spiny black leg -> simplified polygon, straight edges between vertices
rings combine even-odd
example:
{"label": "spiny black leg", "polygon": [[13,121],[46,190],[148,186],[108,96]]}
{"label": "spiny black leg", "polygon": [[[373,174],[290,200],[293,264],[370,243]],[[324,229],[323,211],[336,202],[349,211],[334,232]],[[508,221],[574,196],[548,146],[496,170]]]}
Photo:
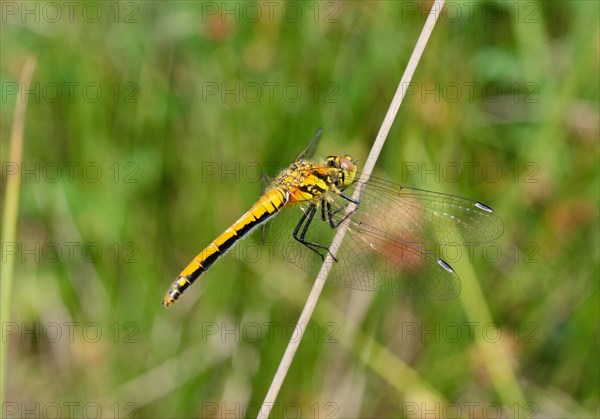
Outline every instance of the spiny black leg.
{"label": "spiny black leg", "polygon": [[348,206],[346,205],[345,205],[341,208],[335,211],[332,211],[331,203],[329,202],[325,202],[324,200],[323,207],[327,206],[326,207],[327,209],[328,221],[331,228],[336,228],[336,224],[334,218],[333,220],[333,216],[337,214],[340,210],[344,209]]}
{"label": "spiny black leg", "polygon": [[339,192],[338,195],[344,199],[357,205],[360,204],[360,198],[359,200],[355,200],[352,198],[348,196],[343,194],[344,193]]}
{"label": "spiny black leg", "polygon": [[293,232],[293,236],[298,240],[297,234],[303,224],[309,215],[309,214],[314,212],[315,208],[315,204],[311,204],[305,213],[304,211],[303,214],[300,220],[295,228]]}
{"label": "spiny black leg", "polygon": [[[328,218],[335,216],[339,213],[345,211],[349,204],[345,204],[343,205],[339,208],[335,210],[331,210],[331,204],[329,203]],[[334,228],[333,226],[332,228]]]}
{"label": "spiny black leg", "polygon": [[323,249],[328,251],[328,247],[317,243],[306,241],[305,237],[312,222],[316,213],[316,204],[311,204],[312,212],[307,215],[307,219],[305,223],[299,238],[297,238],[299,241],[321,256],[324,262],[324,255],[319,251],[314,248],[318,248]]}
{"label": "spiny black leg", "polygon": [[[306,232],[313,218],[316,211],[316,205],[312,203],[303,215],[295,228],[293,232],[293,237],[298,241],[310,249],[318,254],[324,261],[324,256],[317,250],[312,245],[316,245],[305,240]],[[298,233],[303,224],[302,232],[299,237]]]}
{"label": "spiny black leg", "polygon": [[[293,233],[293,237],[298,241],[319,255],[324,261],[325,257],[318,249],[323,249],[329,252],[328,247],[317,243],[310,242],[305,239],[308,229],[313,219],[316,212],[317,208],[315,204],[311,204],[308,209],[303,215],[300,221],[297,225]],[[337,259],[330,253],[330,254],[337,263]],[[299,233],[301,226],[302,228],[300,235],[297,234]],[[304,224],[303,228],[301,224]]]}
{"label": "spiny black leg", "polygon": [[[315,204],[311,204],[306,214],[305,213],[305,218],[307,218],[306,223],[305,221],[304,226],[300,235],[300,240],[304,241],[307,231],[314,217],[317,208]],[[294,232],[297,233],[297,231]]]}
{"label": "spiny black leg", "polygon": [[[332,210],[331,203],[327,202],[323,200],[323,206],[327,207],[328,222],[331,228],[336,228],[348,218],[354,211],[354,210],[344,216],[341,220],[336,222],[334,218],[340,211],[345,211],[349,204],[344,205],[334,211]],[[355,204],[357,204],[361,201],[356,201],[349,197],[339,192],[339,196],[346,200]]]}
{"label": "spiny black leg", "polygon": [[[311,204],[307,210],[303,215],[294,230],[293,237],[298,241],[319,255],[324,261],[325,257],[318,249],[326,250],[337,263],[337,259],[329,251],[329,247],[318,243],[310,242],[305,239],[306,235],[316,213],[317,209],[316,204]],[[336,228],[348,218],[354,211],[347,214],[338,222],[335,221],[334,216],[347,208],[348,204],[346,204],[334,211],[330,203],[324,199],[321,202],[321,218],[323,222],[328,222],[331,228]],[[361,200],[356,200],[339,192],[338,195],[347,201],[358,205]]]}
{"label": "spiny black leg", "polygon": [[[339,212],[340,210],[333,212],[332,212],[329,207],[329,223],[331,227],[332,228],[336,228],[340,225],[353,214],[355,210],[353,210],[347,214],[344,215],[344,216],[341,220],[336,222],[333,218],[333,216]],[[344,209],[348,206],[346,205],[342,208]],[[327,205],[330,207],[330,204]]]}

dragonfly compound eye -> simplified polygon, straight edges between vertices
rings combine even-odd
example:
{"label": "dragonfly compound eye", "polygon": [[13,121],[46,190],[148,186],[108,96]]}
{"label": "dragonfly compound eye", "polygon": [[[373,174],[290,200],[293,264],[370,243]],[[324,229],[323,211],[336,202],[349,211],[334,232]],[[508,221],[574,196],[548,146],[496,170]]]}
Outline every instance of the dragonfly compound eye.
{"label": "dragonfly compound eye", "polygon": [[357,168],[353,161],[351,156],[347,155],[339,158],[340,166],[342,170],[344,170],[345,175],[344,177],[343,186],[347,186],[353,183],[355,179],[356,171],[357,173]]}

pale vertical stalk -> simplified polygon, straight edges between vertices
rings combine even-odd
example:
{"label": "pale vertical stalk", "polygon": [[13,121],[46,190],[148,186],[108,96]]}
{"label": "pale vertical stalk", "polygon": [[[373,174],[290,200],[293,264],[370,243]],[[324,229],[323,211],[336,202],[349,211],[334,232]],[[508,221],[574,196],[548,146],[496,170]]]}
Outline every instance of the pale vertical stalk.
{"label": "pale vertical stalk", "polygon": [[[274,404],[284,379],[288,371],[315,307],[329,273],[334,262],[332,256],[336,255],[348,227],[348,223],[343,223],[337,230],[331,246],[301,314],[296,327],[297,338],[290,340],[258,415],[258,419],[266,419],[269,415]],[[393,98],[369,155],[359,180],[359,185],[364,184],[369,178],[384,144],[413,75],[444,4],[444,0],[436,0],[433,5]],[[357,198],[363,189],[359,186],[355,190],[353,197]],[[352,204],[348,206],[347,212],[354,210],[355,205]]]}
{"label": "pale vertical stalk", "polygon": [[[36,65],[36,60],[33,56],[26,61],[21,73],[18,95],[13,120],[10,142],[9,167],[16,171],[7,175],[5,190],[2,226],[2,249],[8,244],[16,242],[16,233],[21,175],[20,171],[21,167],[26,107],[26,97],[21,94],[23,90],[28,91],[31,78]],[[0,324],[5,325],[9,321],[12,283],[14,266],[16,255],[4,253],[0,271]],[[5,400],[8,339],[3,338],[0,342],[0,409],[3,409]]]}

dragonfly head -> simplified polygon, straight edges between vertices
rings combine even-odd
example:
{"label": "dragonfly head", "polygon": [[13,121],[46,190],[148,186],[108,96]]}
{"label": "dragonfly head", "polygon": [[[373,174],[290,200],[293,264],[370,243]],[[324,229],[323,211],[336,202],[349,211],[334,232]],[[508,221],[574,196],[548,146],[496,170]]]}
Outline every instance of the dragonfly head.
{"label": "dragonfly head", "polygon": [[339,155],[331,155],[326,158],[326,163],[328,167],[340,170],[339,171],[339,184],[336,186],[343,188],[348,186],[352,184],[355,180],[357,168],[352,157],[348,155],[341,156]]}

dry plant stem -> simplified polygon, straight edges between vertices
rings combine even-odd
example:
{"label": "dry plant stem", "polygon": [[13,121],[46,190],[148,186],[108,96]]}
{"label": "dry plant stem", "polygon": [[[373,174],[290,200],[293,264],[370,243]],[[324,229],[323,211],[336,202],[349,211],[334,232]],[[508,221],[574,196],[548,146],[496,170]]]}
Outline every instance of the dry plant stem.
{"label": "dry plant stem", "polygon": [[[337,230],[328,254],[316,279],[300,317],[296,327],[297,339],[290,340],[258,415],[258,419],[266,419],[270,413],[303,335],[306,329],[328,275],[334,262],[332,256],[336,255],[348,227],[348,223],[343,223]],[[368,180],[378,158],[412,77],[442,8],[445,0],[436,0],[432,7],[406,68],[377,136],[364,167],[362,174],[359,180],[359,186],[354,190],[353,198],[358,198],[361,193],[363,184]],[[354,210],[356,205],[350,204],[347,210],[349,212]]]}
{"label": "dry plant stem", "polygon": [[[21,101],[17,101],[13,118],[10,142],[10,158],[9,163],[16,165],[16,172],[8,175],[6,181],[2,225],[2,243],[16,242],[16,232],[20,185],[20,170],[22,159],[23,141],[26,107],[26,99]],[[0,294],[0,323],[5,324],[9,321],[12,281],[14,265],[14,256],[6,255],[6,261],[1,265]],[[0,344],[0,409],[4,406],[6,388],[7,342],[3,338]],[[19,84],[25,91],[29,90],[30,81],[37,62],[34,57],[29,57],[22,70]]]}

